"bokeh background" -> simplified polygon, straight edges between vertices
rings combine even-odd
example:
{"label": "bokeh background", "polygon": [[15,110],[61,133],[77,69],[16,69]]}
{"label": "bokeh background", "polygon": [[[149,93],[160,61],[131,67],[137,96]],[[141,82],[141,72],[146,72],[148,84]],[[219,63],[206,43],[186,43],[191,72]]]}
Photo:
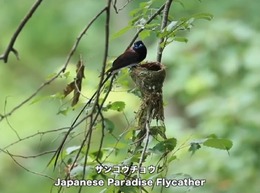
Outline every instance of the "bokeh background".
{"label": "bokeh background", "polygon": [[[182,0],[183,6],[179,3],[175,2],[172,7],[171,12],[176,19],[193,14],[203,12],[211,13],[215,18],[211,21],[200,20],[196,22],[193,28],[185,36],[190,40],[186,43],[175,42],[167,47],[163,55],[163,62],[167,67],[167,76],[164,87],[165,119],[168,136],[177,138],[180,145],[188,140],[202,139],[213,133],[222,138],[228,138],[233,141],[233,147],[229,152],[208,148],[200,149],[192,158],[186,148],[178,154],[178,158],[170,168],[173,174],[180,173],[207,180],[206,186],[190,190],[194,192],[234,193],[243,192],[258,192],[260,181],[260,139],[260,102],[260,30],[259,13],[260,1],[254,1],[246,2],[241,0],[227,1],[218,1],[208,0],[198,1]],[[104,1],[79,0],[75,1],[50,1],[46,0],[42,4],[18,37],[15,47],[19,52],[20,61],[12,53],[7,64],[0,60],[0,113],[4,114],[28,97],[49,77],[60,69],[64,63],[68,54],[80,31],[104,6]],[[0,149],[20,139],[16,135],[16,131],[21,139],[41,131],[45,131],[70,125],[76,113],[71,112],[67,115],[57,114],[63,104],[52,95],[61,91],[69,81],[61,78],[45,88],[34,100],[26,104],[10,116],[7,120],[0,122]],[[86,95],[94,91],[97,84],[102,62],[104,46],[104,17],[101,17],[92,27],[84,37],[69,66],[69,71],[74,72],[76,62],[81,54],[86,66],[86,77],[83,88]],[[52,186],[51,181],[38,175],[34,175],[18,166],[9,156],[0,150],[0,193],[27,192],[49,192]],[[0,53],[3,53],[13,33],[33,2],[29,0],[24,2],[0,0]],[[19,155],[36,155],[45,151],[55,149],[61,136],[56,133],[49,133],[43,136],[38,135],[8,148],[11,153]],[[50,169],[46,167],[51,155],[34,158],[16,158],[19,163],[30,170],[55,176]],[[127,103],[125,113],[130,120],[134,118],[133,107],[137,107],[139,103],[138,98],[125,92],[129,87],[133,87],[132,83],[122,86],[121,91],[112,93],[111,100],[120,98]],[[111,21],[111,34],[115,33],[128,24],[130,11],[138,6],[139,1],[134,1],[118,14],[113,13]],[[118,38],[110,41],[109,58],[111,61],[124,50],[133,36],[135,31],[131,31]],[[152,37],[144,40],[149,52],[147,60],[152,61],[156,59],[157,38]],[[119,125],[125,122],[124,117],[115,115],[110,115]],[[186,188],[170,189],[167,192],[184,192]],[[126,75],[118,79],[127,82],[131,81]]]}

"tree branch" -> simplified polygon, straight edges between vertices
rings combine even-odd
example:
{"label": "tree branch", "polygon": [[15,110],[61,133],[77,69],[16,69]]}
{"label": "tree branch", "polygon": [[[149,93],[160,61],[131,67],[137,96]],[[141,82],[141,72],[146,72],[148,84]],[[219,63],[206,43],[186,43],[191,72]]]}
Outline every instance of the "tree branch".
{"label": "tree branch", "polygon": [[13,52],[17,58],[18,59],[19,59],[18,52],[14,49],[14,45],[17,38],[24,27],[29,20],[32,16],[43,0],[37,0],[29,11],[25,16],[18,27],[13,35],[7,48],[5,52],[0,56],[0,60],[2,60],[6,63],[7,63],[10,52]]}
{"label": "tree branch", "polygon": [[26,171],[35,175],[41,176],[49,179],[53,181],[55,181],[55,179],[47,175],[40,173],[32,171],[22,165],[15,159],[14,158],[7,150],[6,152],[16,164],[22,168]]}
{"label": "tree branch", "polygon": [[44,131],[42,132],[43,131],[38,131],[38,132],[31,135],[27,136],[23,138],[21,138],[16,141],[15,141],[8,145],[2,148],[3,149],[5,150],[12,146],[17,144],[21,142],[29,139],[39,135],[43,135],[55,132],[61,131],[69,128],[63,127],[65,128],[61,128],[53,130]]}
{"label": "tree branch", "polygon": [[[163,31],[167,25],[168,17],[170,8],[173,1],[174,0],[168,0],[165,4],[163,16],[161,27],[161,32],[163,32]],[[157,58],[157,62],[161,62],[163,50],[164,50],[164,47],[160,46],[162,45],[160,44],[164,42],[164,38],[162,37],[159,41],[158,45]]]}
{"label": "tree branch", "polygon": [[[148,24],[153,21],[154,18],[161,13],[161,12],[164,8],[166,4],[166,3],[164,4],[150,17],[144,25],[144,26]],[[139,33],[143,31],[145,28],[141,28],[141,30],[140,28],[134,36],[132,40],[127,48],[128,49],[130,48],[138,37]]]}
{"label": "tree branch", "polygon": [[12,109],[12,110],[5,114],[0,116],[0,122],[5,118],[12,115],[14,112],[28,102],[40,92],[43,88],[51,83],[59,77],[66,69],[68,65],[70,60],[74,54],[83,36],[94,22],[106,9],[107,8],[103,8],[88,24],[80,34],[77,38],[77,39],[72,48],[70,52],[62,69],[53,77],[49,80],[45,82],[32,94],[26,99]]}
{"label": "tree branch", "polygon": [[116,13],[118,14],[119,12],[120,11],[124,9],[131,1],[134,1],[132,0],[127,0],[127,1],[121,8],[117,8],[117,0],[114,0],[113,7]]}
{"label": "tree branch", "polygon": [[[100,80],[99,85],[97,90],[92,96],[81,110],[75,119],[70,127],[70,128],[63,139],[60,145],[53,156],[51,160],[54,159],[55,159],[54,164],[54,168],[56,167],[57,163],[60,153],[61,152],[65,142],[66,142],[67,138],[72,130],[76,128],[77,122],[79,118],[84,111],[87,106],[91,103],[94,98],[95,98],[94,107],[92,110],[92,112],[85,118],[91,118],[93,113],[96,109],[95,108],[97,105],[99,101],[99,96],[102,88],[104,84],[111,76],[109,74],[104,80],[106,65],[107,60],[109,45],[109,31],[110,15],[110,11],[111,1],[113,0],[109,0],[108,3],[108,5],[104,8],[100,14],[106,11],[106,15],[107,15],[106,19],[105,30],[105,48],[103,62],[102,70]],[[112,75],[112,81],[114,76],[115,75]],[[97,117],[94,119],[96,122]],[[75,161],[77,160],[76,158]]]}

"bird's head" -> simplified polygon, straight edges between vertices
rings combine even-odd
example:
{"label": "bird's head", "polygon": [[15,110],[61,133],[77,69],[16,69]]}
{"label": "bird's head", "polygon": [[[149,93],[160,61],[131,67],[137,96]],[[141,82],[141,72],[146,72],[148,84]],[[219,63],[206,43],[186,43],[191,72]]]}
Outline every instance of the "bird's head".
{"label": "bird's head", "polygon": [[133,50],[139,54],[141,56],[139,57],[140,59],[141,62],[144,58],[145,59],[147,52],[147,51],[146,47],[142,41],[139,41],[135,42],[133,46]]}
{"label": "bird's head", "polygon": [[135,51],[141,48],[144,48],[145,46],[142,41],[137,41],[136,43],[135,41],[133,48]]}

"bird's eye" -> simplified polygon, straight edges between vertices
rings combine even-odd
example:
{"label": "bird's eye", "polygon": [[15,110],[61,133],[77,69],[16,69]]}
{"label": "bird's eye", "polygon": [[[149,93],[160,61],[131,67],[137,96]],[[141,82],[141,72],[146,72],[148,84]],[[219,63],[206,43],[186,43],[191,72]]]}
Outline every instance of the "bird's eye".
{"label": "bird's eye", "polygon": [[141,42],[136,42],[134,45],[135,50],[136,49],[140,48],[144,46]]}

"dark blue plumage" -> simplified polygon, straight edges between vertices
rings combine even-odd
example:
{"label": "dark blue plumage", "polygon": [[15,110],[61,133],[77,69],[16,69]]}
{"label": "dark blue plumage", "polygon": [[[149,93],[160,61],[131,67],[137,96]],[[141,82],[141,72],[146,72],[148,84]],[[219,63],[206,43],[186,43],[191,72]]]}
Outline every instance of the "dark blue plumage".
{"label": "dark blue plumage", "polygon": [[107,72],[107,74],[113,74],[117,72],[121,69],[125,67],[129,67],[137,65],[143,60],[146,58],[147,51],[146,47],[142,41],[138,41],[134,43],[133,47],[128,49],[122,54],[113,62],[112,66]]}

